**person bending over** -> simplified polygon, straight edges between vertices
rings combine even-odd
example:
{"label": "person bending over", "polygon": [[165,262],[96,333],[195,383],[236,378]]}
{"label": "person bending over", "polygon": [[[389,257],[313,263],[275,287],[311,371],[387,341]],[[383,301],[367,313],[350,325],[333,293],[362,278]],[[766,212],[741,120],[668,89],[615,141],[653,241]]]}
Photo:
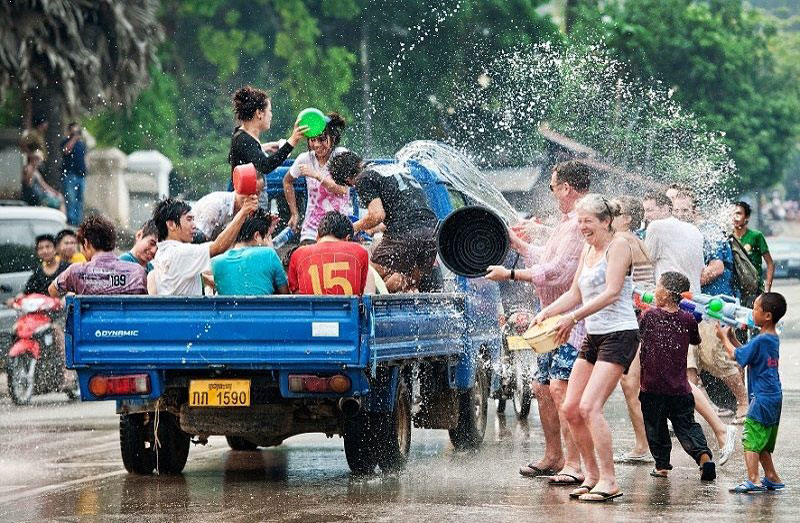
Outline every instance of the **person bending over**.
{"label": "person bending over", "polygon": [[143,267],[148,274],[153,270],[152,261],[157,251],[158,237],[158,232],[153,220],[149,220],[135,233],[135,244],[131,250],[119,256],[120,260],[132,263],[136,263]]}
{"label": "person bending over", "polygon": [[295,250],[290,259],[289,266],[289,287],[292,292],[298,294],[331,295],[361,295],[365,293],[374,293],[374,284],[369,273],[369,255],[366,249],[356,243],[349,241],[353,234],[353,227],[349,218],[335,211],[331,211],[325,214],[317,230],[317,244],[302,246]]}
{"label": "person bending over", "polygon": [[154,269],[148,277],[148,290],[152,293],[163,295],[203,295],[203,283],[213,284],[210,271],[210,258],[228,250],[234,243],[246,218],[258,208],[257,196],[250,196],[230,223],[213,242],[192,244],[195,231],[194,217],[188,204],[180,200],[168,198],[158,203],[153,211],[153,220],[158,231],[159,242],[153,263]]}
{"label": "person bending over", "polygon": [[258,209],[254,214],[246,219],[240,230],[233,248],[211,260],[211,267],[217,291],[219,295],[258,295],[289,294],[287,279],[278,255],[269,244],[270,239],[269,232],[272,220],[270,215],[262,209]]}
{"label": "person bending over", "polygon": [[133,294],[146,294],[146,275],[143,267],[119,260],[113,252],[116,245],[116,235],[113,225],[103,216],[90,216],[83,221],[78,230],[78,238],[88,259],[87,263],[72,264],[51,283],[48,290],[50,295],[54,297],[62,296],[69,292],[77,294],[106,295]]}
{"label": "person bending over", "polygon": [[220,191],[212,192],[204,196],[192,205],[192,210],[196,229],[195,242],[212,241],[216,239],[223,230],[227,227],[249,198],[258,198],[264,188],[264,178],[259,174],[257,180],[257,192],[255,196],[244,195],[229,191]]}
{"label": "person bending over", "polygon": [[383,239],[373,253],[372,265],[383,279],[390,292],[415,291],[423,277],[431,273],[437,252],[435,234],[438,219],[427,203],[426,196],[419,182],[404,168],[395,164],[369,166],[365,169],[359,156],[351,152],[344,152],[333,157],[329,163],[329,171],[337,184],[356,188],[361,205],[367,208],[367,214],[353,225],[354,233],[385,225]]}

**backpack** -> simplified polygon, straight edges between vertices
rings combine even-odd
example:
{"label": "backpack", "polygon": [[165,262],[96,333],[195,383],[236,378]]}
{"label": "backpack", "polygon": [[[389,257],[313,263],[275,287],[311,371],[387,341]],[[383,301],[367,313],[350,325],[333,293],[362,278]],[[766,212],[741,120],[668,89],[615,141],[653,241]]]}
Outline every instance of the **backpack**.
{"label": "backpack", "polygon": [[760,291],[760,278],[757,270],[749,258],[746,250],[738,238],[731,234],[728,239],[733,255],[733,271],[736,285],[740,291],[742,304],[751,308]]}

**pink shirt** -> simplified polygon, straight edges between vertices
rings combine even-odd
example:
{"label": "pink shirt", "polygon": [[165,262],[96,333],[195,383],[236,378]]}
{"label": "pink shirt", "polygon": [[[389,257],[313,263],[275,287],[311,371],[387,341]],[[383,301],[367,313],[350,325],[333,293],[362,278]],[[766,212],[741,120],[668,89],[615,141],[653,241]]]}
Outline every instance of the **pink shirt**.
{"label": "pink shirt", "polygon": [[[583,235],[579,232],[577,214],[573,211],[567,214],[563,214],[560,222],[554,229],[545,246],[532,246],[525,257],[526,265],[529,269],[531,276],[531,280],[535,287],[543,308],[549,305],[570,289],[579,264],[580,257],[585,244]],[[574,347],[580,350],[585,334],[585,326],[582,320],[572,330],[568,342]]]}
{"label": "pink shirt", "polygon": [[[306,177],[307,196],[306,215],[301,230],[301,240],[316,240],[318,226],[327,212],[336,211],[345,214],[352,213],[349,190],[344,194],[335,194],[326,189],[318,179]],[[290,168],[289,173],[295,179],[301,176],[300,166],[305,165],[318,172],[325,178],[330,177],[328,166],[329,160],[324,166],[320,166],[313,151],[309,151],[299,155]],[[344,147],[338,147],[332,152],[331,157],[346,151]]]}
{"label": "pink shirt", "polygon": [[72,292],[77,294],[100,295],[147,294],[146,279],[146,274],[143,268],[137,264],[119,260],[114,253],[103,253],[94,256],[89,262],[71,265],[56,278],[56,286],[60,293]]}

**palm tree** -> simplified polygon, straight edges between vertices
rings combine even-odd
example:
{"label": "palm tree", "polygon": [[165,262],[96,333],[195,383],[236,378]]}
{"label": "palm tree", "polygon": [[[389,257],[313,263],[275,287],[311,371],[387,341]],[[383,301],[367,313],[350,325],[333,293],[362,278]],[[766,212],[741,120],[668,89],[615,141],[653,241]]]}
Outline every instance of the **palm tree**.
{"label": "palm tree", "polygon": [[[159,0],[7,0],[0,3],[0,90],[12,88],[22,93],[25,126],[30,126],[33,115],[45,115],[50,123],[47,135],[48,148],[52,150],[61,133],[63,118],[88,112],[100,105],[124,107],[132,104],[138,94],[148,83],[148,67],[155,59],[156,46],[164,36],[157,18]],[[56,182],[56,163],[61,154],[48,154],[49,181]]]}

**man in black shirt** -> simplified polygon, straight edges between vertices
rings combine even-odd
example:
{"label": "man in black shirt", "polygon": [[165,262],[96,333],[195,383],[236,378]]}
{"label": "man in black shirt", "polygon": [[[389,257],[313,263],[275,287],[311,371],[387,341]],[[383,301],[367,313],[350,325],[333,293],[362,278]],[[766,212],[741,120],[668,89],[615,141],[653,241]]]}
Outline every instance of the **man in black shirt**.
{"label": "man in black shirt", "polygon": [[55,238],[51,235],[45,234],[36,237],[36,253],[41,262],[34,270],[31,276],[27,282],[24,289],[23,294],[30,294],[35,293],[44,294],[48,294],[47,290],[51,282],[70,265],[68,261],[64,260],[60,260],[57,256],[55,245]]}
{"label": "man in black shirt", "polygon": [[333,157],[329,163],[329,171],[336,184],[355,187],[362,206],[367,207],[367,215],[354,224],[354,232],[372,229],[382,224],[385,228],[383,239],[372,254],[372,264],[384,280],[388,290],[394,292],[416,290],[421,279],[431,273],[436,256],[435,232],[437,224],[436,216],[429,206],[421,185],[405,167],[396,164],[363,166],[361,158],[352,152],[345,152]]}

